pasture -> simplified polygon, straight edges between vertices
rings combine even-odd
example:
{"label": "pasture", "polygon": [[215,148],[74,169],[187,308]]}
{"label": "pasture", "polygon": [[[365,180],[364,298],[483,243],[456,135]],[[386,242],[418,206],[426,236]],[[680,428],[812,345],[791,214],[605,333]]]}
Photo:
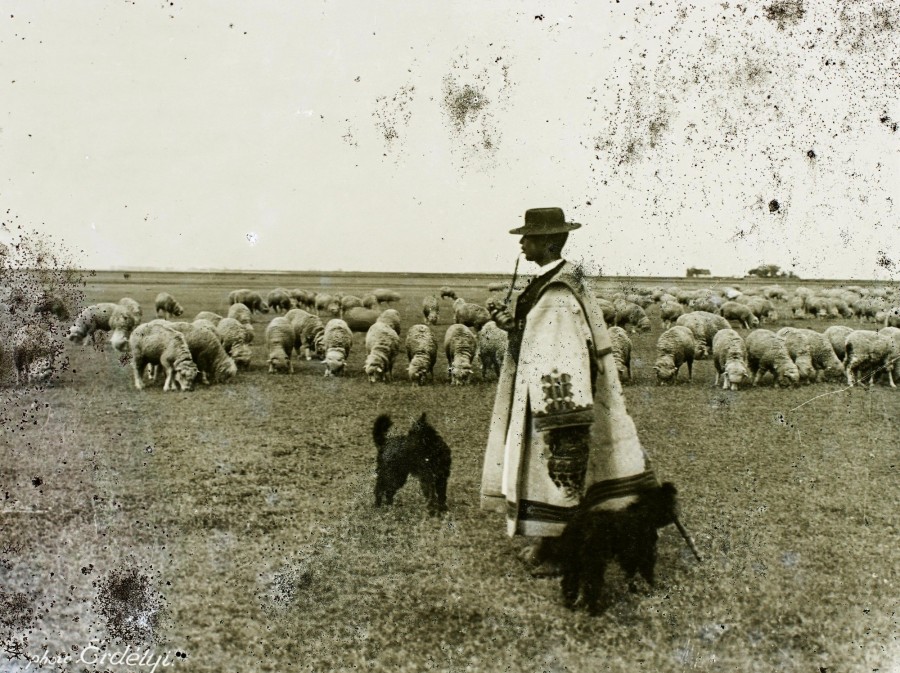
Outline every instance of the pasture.
{"label": "pasture", "polygon": [[[656,586],[631,595],[617,570],[607,576],[615,604],[599,618],[563,608],[558,579],[532,579],[516,556],[520,541],[507,539],[502,517],[478,510],[481,466],[495,384],[481,380],[467,387],[447,386],[447,364],[440,347],[434,385],[415,387],[406,382],[406,356],[398,357],[393,384],[370,384],[363,374],[363,335],[356,334],[345,377],[325,378],[322,362],[296,361],[293,375],[269,375],[265,365],[265,325],[272,315],[255,315],[254,366],[225,384],[166,394],[158,383],[140,393],[114,350],[67,344],[68,369],[47,389],[2,387],[0,570],[2,596],[0,670],[25,670],[26,657],[68,655],[70,660],[43,669],[82,670],[77,654],[87,645],[122,650],[121,627],[107,610],[109,578],[132,567],[148,582],[134,603],[131,649],[187,653],[170,670],[199,671],[887,671],[900,667],[897,480],[900,392],[878,384],[871,390],[823,382],[789,390],[769,385],[732,392],[713,387],[712,361],[695,362],[693,382],[658,388],[652,368],[661,327],[657,308],[649,309],[652,332],[634,335],[633,380],[624,386],[628,407],[659,477],[679,487],[683,519],[706,560],[695,561],[673,526],[661,531]],[[470,301],[484,302],[491,277],[131,273],[98,273],[86,288],[88,302],[134,297],[152,319],[154,296],[166,289],[183,304],[187,320],[203,309],[225,314],[229,290],[246,287],[264,292],[277,286],[356,294],[382,286],[398,291],[404,329],[421,320],[421,299],[446,284]],[[406,485],[392,508],[374,509],[373,419],[386,411],[402,431],[424,410],[454,452],[446,517],[428,518],[416,483]],[[702,287],[711,280],[634,280],[638,284]],[[451,304],[442,299],[437,341],[452,321]],[[774,324],[824,329],[830,322],[783,319]],[[614,292],[619,281],[609,279],[599,286]]]}

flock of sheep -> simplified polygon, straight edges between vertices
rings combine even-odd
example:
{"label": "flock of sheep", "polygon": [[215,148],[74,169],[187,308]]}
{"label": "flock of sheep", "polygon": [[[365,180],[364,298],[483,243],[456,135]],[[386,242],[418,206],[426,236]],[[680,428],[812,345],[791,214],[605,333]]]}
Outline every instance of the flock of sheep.
{"label": "flock of sheep", "polygon": [[[446,331],[443,344],[451,385],[471,383],[477,361],[484,377],[498,375],[506,349],[506,333],[494,324],[486,307],[457,298],[454,291],[446,287],[422,300],[422,321],[403,332],[400,313],[389,306],[401,298],[391,290],[376,290],[363,297],[277,288],[264,297],[258,292],[246,289],[231,291],[227,316],[203,310],[190,322],[178,321],[184,310],[172,295],[162,291],[154,301],[157,318],[145,324],[139,303],[130,298],[87,306],[68,329],[68,339],[78,345],[109,331],[111,346],[131,357],[135,387],[142,390],[146,376],[155,379],[160,368],[165,374],[164,390],[191,390],[198,378],[205,383],[226,381],[252,364],[253,314],[275,312],[265,329],[268,373],[293,373],[295,357],[323,361],[325,376],[340,376],[346,371],[354,333],[365,333],[365,374],[370,382],[392,382],[395,362],[402,350],[407,354],[407,379],[421,385],[433,380],[439,345],[432,327],[438,322],[442,301],[452,301],[453,323]],[[598,297],[609,327],[614,356],[622,381],[631,380],[631,334],[652,330],[647,311],[657,307],[664,330],[657,339],[654,371],[658,384],[674,383],[683,364],[690,381],[694,361],[711,357],[716,371],[715,384],[732,390],[771,374],[775,384],[785,386],[814,382],[820,375],[827,380],[846,379],[848,386],[865,379],[871,384],[882,374],[893,388],[900,373],[900,311],[892,304],[888,290],[851,286],[814,292],[800,287],[790,293],[776,285],[741,292],[736,288],[693,290],[636,288],[633,293]],[[47,380],[62,349],[52,329],[29,323],[14,333],[12,342],[17,381]],[[776,332],[760,325],[777,323],[780,311],[794,317],[878,321],[880,329],[858,329],[834,324],[821,332],[784,326]],[[488,286],[491,291],[506,289],[506,284]],[[750,330],[744,339],[735,328]]]}

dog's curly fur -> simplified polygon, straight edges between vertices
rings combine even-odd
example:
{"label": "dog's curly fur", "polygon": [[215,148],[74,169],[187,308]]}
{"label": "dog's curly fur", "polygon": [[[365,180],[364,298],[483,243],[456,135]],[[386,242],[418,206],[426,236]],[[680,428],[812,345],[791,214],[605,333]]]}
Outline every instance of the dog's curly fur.
{"label": "dog's curly fur", "polygon": [[375,506],[379,507],[383,503],[390,505],[396,492],[405,484],[409,474],[419,479],[423,495],[427,498],[429,514],[434,515],[447,511],[446,494],[451,465],[451,450],[423,413],[413,424],[406,435],[387,436],[392,424],[390,417],[384,413],[376,419],[373,428],[373,438],[378,449],[376,471]]}
{"label": "dog's curly fur", "polygon": [[567,525],[553,551],[553,555],[563,567],[562,592],[565,605],[574,609],[580,595],[586,608],[593,614],[600,614],[609,606],[601,596],[606,565],[616,559],[629,580],[631,590],[636,591],[634,577],[638,572],[652,587],[657,556],[658,528],[675,523],[677,516],[676,488],[670,481],[661,485],[640,491],[636,500],[623,510],[605,510],[594,508],[579,511]]}

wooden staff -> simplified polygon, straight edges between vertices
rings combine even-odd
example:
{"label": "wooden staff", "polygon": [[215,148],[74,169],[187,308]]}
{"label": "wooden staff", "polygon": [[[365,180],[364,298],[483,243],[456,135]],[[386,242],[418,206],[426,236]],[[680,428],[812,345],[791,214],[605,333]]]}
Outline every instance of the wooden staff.
{"label": "wooden staff", "polygon": [[511,282],[506,296],[504,300],[504,306],[508,306],[517,278],[517,273],[519,264],[521,257],[521,253],[517,257]]}
{"label": "wooden staff", "polygon": [[691,536],[677,517],[675,517],[674,522],[678,530],[698,561],[698,562],[702,562],[702,558]]}

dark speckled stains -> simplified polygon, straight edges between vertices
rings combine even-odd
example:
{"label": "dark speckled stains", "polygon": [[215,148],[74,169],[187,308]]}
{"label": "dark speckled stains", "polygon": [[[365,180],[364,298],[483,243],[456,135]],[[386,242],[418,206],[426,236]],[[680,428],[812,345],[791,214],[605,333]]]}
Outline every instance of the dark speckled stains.
{"label": "dark speckled stains", "polygon": [[416,89],[412,84],[401,87],[393,96],[382,96],[376,99],[376,109],[373,115],[375,119],[376,127],[384,140],[386,148],[390,151],[401,147],[403,135],[412,115],[411,107]]}
{"label": "dark speckled stains", "polygon": [[780,204],[778,200],[772,199],[768,204],[769,212],[774,213],[780,211]]}
{"label": "dark speckled stains", "polygon": [[[8,592],[0,590],[0,661],[7,659],[12,660],[24,658],[28,642],[28,635],[34,630],[35,622],[35,614],[31,600],[27,594],[19,592]],[[5,670],[23,670],[25,669],[15,669],[4,669]]]}
{"label": "dark speckled stains", "polygon": [[786,26],[790,26],[799,22],[806,12],[803,1],[801,0],[777,0],[764,8],[766,18],[777,23],[779,30],[784,30]]}
{"label": "dark speckled stains", "polygon": [[476,120],[480,112],[488,105],[489,101],[486,94],[482,88],[468,83],[460,86],[452,75],[444,77],[444,88],[443,107],[457,131],[462,131],[466,125]]}
{"label": "dark speckled stains", "polygon": [[97,610],[105,621],[110,636],[115,639],[124,643],[143,643],[152,641],[158,638],[161,624],[165,614],[165,599],[155,588],[151,577],[140,570],[137,566],[127,565],[111,571],[108,576],[93,585],[97,587]]}
{"label": "dark speckled stains", "polygon": [[877,265],[887,270],[892,272],[896,270],[898,265],[894,261],[890,259],[885,251],[880,250],[877,252],[876,263]]}
{"label": "dark speckled stains", "polygon": [[882,124],[891,130],[892,132],[896,132],[898,129],[898,123],[892,120],[887,114],[881,116],[879,120],[881,124]]}

